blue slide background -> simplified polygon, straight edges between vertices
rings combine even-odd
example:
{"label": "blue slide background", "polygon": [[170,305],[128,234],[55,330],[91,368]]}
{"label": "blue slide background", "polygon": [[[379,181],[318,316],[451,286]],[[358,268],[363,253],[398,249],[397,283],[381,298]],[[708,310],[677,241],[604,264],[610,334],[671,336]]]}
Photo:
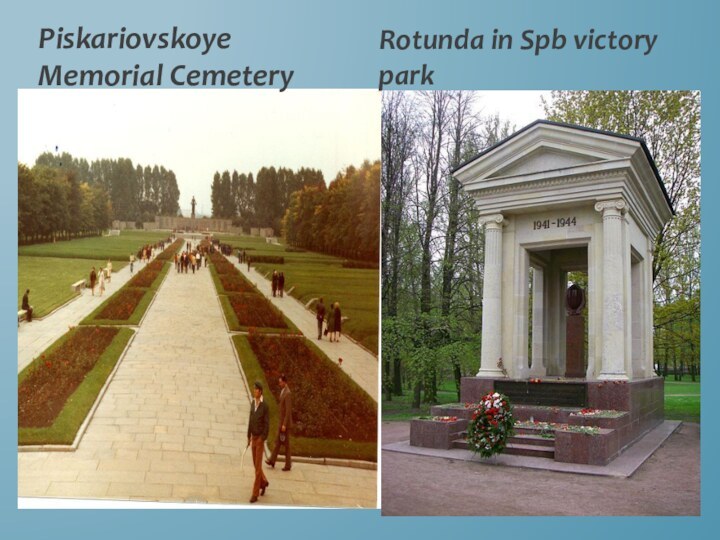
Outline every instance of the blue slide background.
{"label": "blue slide background", "polygon": [[[473,538],[503,537],[580,538],[709,536],[717,519],[718,467],[713,449],[718,443],[718,393],[709,387],[718,375],[718,332],[714,331],[718,307],[718,287],[711,272],[718,264],[718,179],[720,175],[720,124],[717,45],[720,4],[711,0],[665,1],[661,0],[417,1],[368,0],[352,2],[269,0],[263,2],[126,0],[122,2],[74,1],[31,1],[4,3],[0,39],[2,55],[0,93],[0,160],[3,183],[0,204],[0,227],[8,244],[6,264],[0,265],[1,293],[0,332],[6,353],[0,379],[0,468],[3,480],[0,490],[0,530],[5,538],[215,538],[282,534],[297,538]],[[14,252],[17,218],[17,89],[37,87],[41,64],[61,64],[68,68],[128,68],[137,63],[149,67],[159,63],[232,69],[249,67],[296,70],[290,88],[377,88],[379,69],[414,69],[425,63],[435,70],[434,89],[693,89],[702,90],[703,154],[702,233],[703,250],[702,349],[703,363],[702,518],[381,518],[379,510],[232,511],[212,510],[17,510],[16,411],[16,324],[12,318],[18,267]],[[517,35],[527,28],[550,34],[555,26],[568,35],[589,30],[660,34],[654,50],[648,57],[634,51],[546,51],[537,57],[516,47],[513,51],[380,51],[380,29],[402,32],[457,33],[468,27],[473,32],[491,34],[494,28]],[[116,31],[123,26],[138,32],[163,32],[178,24],[184,31],[232,33],[230,50],[214,50],[204,57],[197,51],[118,50],[104,51],[38,49],[40,27],[74,29],[81,24],[90,32]],[[478,492],[478,505],[492,504],[492,495]]]}

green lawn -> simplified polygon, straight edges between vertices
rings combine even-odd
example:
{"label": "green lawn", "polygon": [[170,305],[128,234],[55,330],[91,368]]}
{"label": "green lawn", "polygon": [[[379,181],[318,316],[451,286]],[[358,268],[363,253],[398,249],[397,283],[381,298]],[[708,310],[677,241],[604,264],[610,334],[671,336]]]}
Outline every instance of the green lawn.
{"label": "green lawn", "polygon": [[70,286],[81,279],[88,279],[91,267],[105,267],[108,259],[113,259],[113,270],[117,271],[128,264],[129,253],[137,251],[142,245],[167,238],[169,232],[139,231],[123,231],[120,236],[87,238],[26,246],[19,246],[18,251],[18,310],[20,308],[25,290],[30,289],[30,303],[34,308],[34,317],[43,317],[75,296]]}
{"label": "green lawn", "polygon": [[119,236],[92,237],[59,242],[22,246],[18,247],[18,254],[28,256],[69,258],[78,259],[101,259],[106,262],[109,258],[115,261],[127,262],[131,252],[135,253],[142,246],[148,243],[154,243],[170,236],[169,231],[122,231]]}
{"label": "green lawn", "polygon": [[[30,303],[34,308],[34,317],[43,317],[78,294],[71,290],[72,284],[82,279],[88,280],[92,265],[97,268],[104,267],[108,260],[94,259],[72,259],[48,257],[18,256],[18,310],[22,303],[22,297],[26,289],[30,289]],[[113,263],[113,270],[119,270],[125,264]]]}
{"label": "green lawn", "polygon": [[700,386],[699,377],[697,382],[690,382],[688,376],[685,381],[665,380],[665,415],[666,419],[683,421],[696,423],[700,423]]}
{"label": "green lawn", "polygon": [[[431,404],[427,403],[421,403],[420,409],[411,409],[413,395],[411,389],[406,389],[403,396],[393,396],[391,401],[386,400],[386,393],[383,393],[382,408],[382,421],[408,421],[413,418],[419,416],[429,416]],[[438,404],[458,403],[458,398],[454,381],[446,381],[441,383],[438,389]]]}
{"label": "green lawn", "polygon": [[343,324],[343,332],[349,335],[376,354],[378,350],[378,327],[379,272],[375,270],[348,269],[342,267],[343,259],[308,251],[300,253],[287,251],[284,245],[279,246],[266,243],[265,239],[256,237],[221,235],[219,239],[234,246],[233,256],[234,261],[238,247],[247,248],[247,256],[260,255],[282,256],[286,260],[284,265],[257,264],[256,268],[269,276],[274,269],[285,273],[285,291],[293,289],[290,294],[305,304],[314,298],[323,297],[327,307],[330,302],[339,302],[343,316],[348,318]]}

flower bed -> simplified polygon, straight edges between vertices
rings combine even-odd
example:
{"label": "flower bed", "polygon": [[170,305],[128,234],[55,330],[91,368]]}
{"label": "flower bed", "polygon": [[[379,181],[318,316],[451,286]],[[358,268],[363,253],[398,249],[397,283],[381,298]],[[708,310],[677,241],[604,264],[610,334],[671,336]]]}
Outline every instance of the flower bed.
{"label": "flower bed", "polygon": [[53,423],[67,399],[75,390],[95,364],[100,355],[112,341],[120,329],[116,328],[85,327],[76,329],[68,339],[52,352],[40,356],[40,362],[36,363],[18,387],[18,427],[47,427]]}
{"label": "flower bed", "polygon": [[71,444],[84,420],[133,333],[131,329],[90,327],[79,327],[68,332],[18,375],[18,441],[19,445],[38,444]]}
{"label": "flower bed", "polygon": [[127,285],[114,294],[106,301],[97,308],[87,317],[81,321],[81,325],[96,324],[104,324],[108,325],[121,324],[135,325],[139,324],[154,295],[153,289],[130,288]]}
{"label": "flower bed", "polygon": [[236,294],[231,294],[225,297],[221,297],[221,303],[225,298],[235,318],[234,322],[229,320],[231,330],[238,330],[254,328],[269,328],[285,330],[289,330],[290,328],[280,311],[258,293],[238,293]]}
{"label": "flower bed", "polygon": [[248,381],[259,379],[266,385],[266,398],[271,409],[271,437],[274,438],[277,427],[277,401],[280,393],[278,379],[280,374],[286,374],[293,397],[293,454],[376,460],[377,442],[377,404],[353,380],[302,337],[290,336],[273,336],[251,333],[247,337],[238,335],[234,338]]}
{"label": "flower bed", "polygon": [[97,319],[118,320],[127,321],[135,310],[144,296],[146,291],[142,289],[129,288],[125,288],[120,291],[118,295],[113,297],[97,315]]}
{"label": "flower bed", "polygon": [[235,266],[226,259],[223,255],[216,253],[210,254],[210,259],[213,264],[218,275],[228,274],[233,275],[239,274],[239,272]]}
{"label": "flower bed", "polygon": [[162,274],[165,267],[164,261],[157,259],[149,263],[130,280],[127,285],[128,287],[143,288],[148,288],[153,287],[158,277]]}
{"label": "flower bed", "polygon": [[237,274],[227,273],[218,274],[218,278],[224,291],[230,293],[253,293],[257,292],[254,286],[238,273]]}
{"label": "flower bed", "polygon": [[175,254],[181,247],[184,243],[183,239],[177,239],[160,253],[156,256],[156,260],[166,261],[172,259]]}

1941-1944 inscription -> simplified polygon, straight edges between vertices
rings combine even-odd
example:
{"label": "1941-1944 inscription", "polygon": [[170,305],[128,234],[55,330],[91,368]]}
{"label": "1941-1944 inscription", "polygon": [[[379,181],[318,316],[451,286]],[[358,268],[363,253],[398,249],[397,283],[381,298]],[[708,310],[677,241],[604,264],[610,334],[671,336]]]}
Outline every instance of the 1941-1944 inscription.
{"label": "1941-1944 inscription", "polygon": [[559,228],[572,226],[576,226],[576,216],[570,216],[568,217],[558,217],[555,219],[535,220],[533,223],[533,230],[548,229],[552,227]]}

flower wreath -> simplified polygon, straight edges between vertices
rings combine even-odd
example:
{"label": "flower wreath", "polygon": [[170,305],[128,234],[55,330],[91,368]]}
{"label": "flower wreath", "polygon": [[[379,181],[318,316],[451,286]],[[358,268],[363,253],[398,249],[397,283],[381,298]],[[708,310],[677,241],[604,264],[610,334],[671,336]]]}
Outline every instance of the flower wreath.
{"label": "flower wreath", "polygon": [[483,457],[490,457],[501,452],[505,449],[508,437],[512,436],[514,424],[511,407],[508,398],[504,395],[496,393],[489,393],[483,397],[476,407],[468,427],[467,440],[469,447],[473,452],[478,453]]}

